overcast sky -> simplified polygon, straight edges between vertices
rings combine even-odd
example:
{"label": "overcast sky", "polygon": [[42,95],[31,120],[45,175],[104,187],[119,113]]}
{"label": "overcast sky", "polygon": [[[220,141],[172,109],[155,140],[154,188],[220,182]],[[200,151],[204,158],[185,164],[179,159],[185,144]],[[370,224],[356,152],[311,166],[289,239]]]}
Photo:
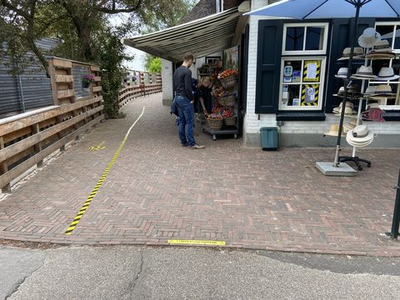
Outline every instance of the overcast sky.
{"label": "overcast sky", "polygon": [[[139,50],[128,46],[125,46],[125,50],[128,55],[134,55],[135,59],[131,61],[127,62],[124,62],[124,66],[128,67],[130,69],[134,70],[143,71],[144,67],[143,68],[143,63],[145,55],[145,52]],[[127,18],[125,14],[120,14],[116,15],[112,15],[109,19],[112,25],[116,26],[123,23],[123,22],[127,20]]]}

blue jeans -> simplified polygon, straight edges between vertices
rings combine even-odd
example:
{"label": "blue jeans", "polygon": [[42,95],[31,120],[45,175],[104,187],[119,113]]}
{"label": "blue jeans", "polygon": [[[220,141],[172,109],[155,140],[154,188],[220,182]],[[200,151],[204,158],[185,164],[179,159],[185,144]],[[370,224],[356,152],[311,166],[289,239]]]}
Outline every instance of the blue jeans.
{"label": "blue jeans", "polygon": [[175,100],[177,105],[179,116],[179,135],[181,144],[185,144],[189,141],[189,146],[195,146],[195,140],[193,135],[194,131],[193,129],[194,117],[194,107],[192,103],[191,103],[189,99],[181,96],[175,96],[174,102]]}

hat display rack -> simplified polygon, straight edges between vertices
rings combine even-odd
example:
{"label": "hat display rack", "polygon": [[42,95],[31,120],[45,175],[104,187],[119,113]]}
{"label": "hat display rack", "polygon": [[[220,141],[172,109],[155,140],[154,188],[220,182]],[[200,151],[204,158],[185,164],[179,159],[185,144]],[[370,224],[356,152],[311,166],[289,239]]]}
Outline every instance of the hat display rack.
{"label": "hat display rack", "polygon": [[[381,40],[380,34],[376,32],[374,28],[367,28],[359,38],[358,42],[361,47],[355,47],[353,53],[353,58],[359,60],[364,59],[364,64],[357,71],[356,73],[351,75],[349,81],[347,76],[348,68],[340,68],[336,77],[343,80],[344,86],[333,96],[342,98],[346,98],[350,102],[344,101],[337,107],[333,109],[333,113],[340,118],[339,125],[332,125],[329,132],[324,134],[324,136],[333,136],[338,138],[339,132],[353,148],[352,156],[337,156],[337,162],[353,162],[359,171],[363,170],[361,163],[366,163],[367,167],[371,167],[371,161],[358,157],[356,153],[357,148],[361,148],[366,147],[372,143],[374,139],[374,134],[362,123],[363,115],[363,100],[368,107],[370,100],[383,101],[391,97],[395,99],[396,95],[392,92],[390,84],[399,84],[399,75],[395,75],[391,66],[387,68],[382,68],[378,76],[373,74],[372,61],[377,60],[391,60],[396,58],[396,55],[391,48],[387,40]],[[340,60],[348,59],[349,55],[349,48],[346,47]],[[361,81],[361,90],[358,92],[358,86],[352,81]],[[353,102],[358,102],[358,111],[354,111],[354,106]],[[349,123],[344,126],[344,119],[350,119]],[[384,121],[381,117],[376,121]],[[373,108],[380,110],[378,105]],[[347,92],[345,96],[344,93],[345,88]],[[391,80],[397,80],[395,83]],[[376,87],[372,84],[378,84]],[[340,131],[340,124],[342,127]]]}

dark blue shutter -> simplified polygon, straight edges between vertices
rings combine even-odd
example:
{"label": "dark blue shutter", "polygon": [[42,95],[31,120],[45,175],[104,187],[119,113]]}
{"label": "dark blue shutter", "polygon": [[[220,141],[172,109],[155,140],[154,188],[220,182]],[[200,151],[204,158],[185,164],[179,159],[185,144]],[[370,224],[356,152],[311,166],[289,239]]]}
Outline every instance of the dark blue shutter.
{"label": "dark blue shutter", "polygon": [[[338,106],[341,100],[341,99],[331,96],[336,93],[343,84],[343,80],[335,78],[335,75],[341,67],[347,67],[348,60],[340,61],[336,60],[342,56],[343,50],[350,45],[350,39],[354,33],[355,18],[350,19],[333,19],[331,25],[331,30],[332,34],[331,39],[332,43],[330,46],[329,59],[329,66],[327,66],[328,72],[326,78],[326,93],[325,112],[330,113],[332,112],[333,107]],[[375,22],[375,18],[360,18],[357,34],[357,38],[355,41],[355,46],[359,48],[358,42],[358,38],[367,27],[374,27]],[[359,66],[364,64],[364,61],[355,61],[353,65],[353,74]]]}
{"label": "dark blue shutter", "polygon": [[280,74],[281,57],[282,47],[283,21],[279,20],[267,20],[265,21],[259,21],[258,47],[257,58],[257,70],[256,93],[256,100],[255,113],[259,114],[276,113],[278,109],[279,94]]}

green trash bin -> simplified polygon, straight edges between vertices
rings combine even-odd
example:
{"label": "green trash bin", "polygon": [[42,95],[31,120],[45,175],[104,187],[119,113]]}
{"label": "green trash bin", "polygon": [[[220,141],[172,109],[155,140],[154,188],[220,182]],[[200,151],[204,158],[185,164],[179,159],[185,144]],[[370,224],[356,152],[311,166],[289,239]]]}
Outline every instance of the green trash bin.
{"label": "green trash bin", "polygon": [[264,127],[260,129],[261,134],[261,138],[262,150],[265,151],[275,151],[278,149],[279,145],[279,139],[278,128],[276,127]]}

